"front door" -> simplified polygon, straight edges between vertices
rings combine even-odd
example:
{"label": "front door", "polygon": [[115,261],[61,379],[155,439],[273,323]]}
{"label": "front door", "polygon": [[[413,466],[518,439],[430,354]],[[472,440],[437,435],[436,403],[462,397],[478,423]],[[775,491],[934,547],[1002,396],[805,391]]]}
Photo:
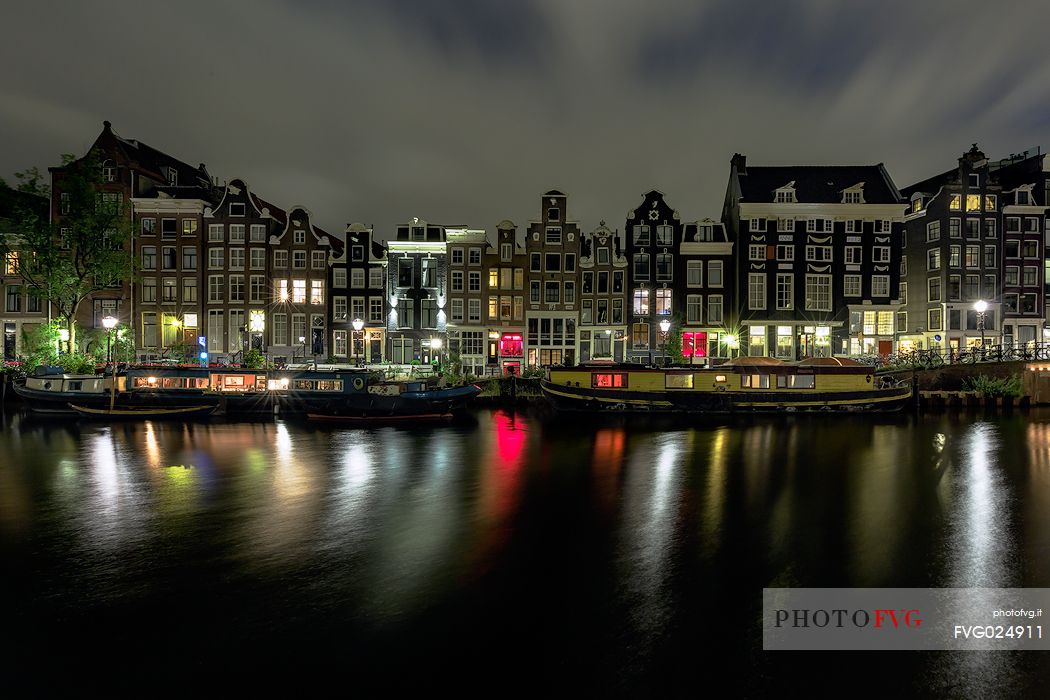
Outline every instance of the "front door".
{"label": "front door", "polygon": [[381,339],[372,339],[370,342],[370,352],[369,361],[373,363],[377,363],[382,361]]}
{"label": "front door", "polygon": [[880,340],[878,344],[878,353],[881,357],[885,358],[892,353],[892,347],[893,343],[889,340]]}
{"label": "front door", "polygon": [[4,323],[4,361],[12,361],[16,359],[16,323]]}
{"label": "front door", "polygon": [[498,362],[498,340],[489,340],[488,344],[487,365],[496,365]]}

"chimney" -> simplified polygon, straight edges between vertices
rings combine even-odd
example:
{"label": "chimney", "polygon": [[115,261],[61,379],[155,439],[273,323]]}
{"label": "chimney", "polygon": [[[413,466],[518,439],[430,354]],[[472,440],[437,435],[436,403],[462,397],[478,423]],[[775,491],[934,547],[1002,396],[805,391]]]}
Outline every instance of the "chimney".
{"label": "chimney", "polygon": [[735,153],[731,160],[731,166],[735,167],[738,173],[746,175],[747,174],[746,165],[746,156],[738,153]]}

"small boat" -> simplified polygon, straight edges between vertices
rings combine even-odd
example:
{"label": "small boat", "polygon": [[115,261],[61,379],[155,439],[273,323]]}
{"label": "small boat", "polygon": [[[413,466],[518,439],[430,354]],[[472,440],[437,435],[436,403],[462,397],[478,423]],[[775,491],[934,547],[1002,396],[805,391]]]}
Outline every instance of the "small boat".
{"label": "small boat", "polygon": [[421,420],[444,420],[453,418],[453,413],[440,413],[413,415],[371,415],[363,416],[307,413],[307,418],[312,421],[342,423],[380,423],[410,420],[414,421]]}
{"label": "small boat", "polygon": [[[48,367],[40,366],[25,380],[13,384],[14,390],[32,412],[44,414],[73,414],[70,403],[97,408],[108,408],[111,400],[113,376],[96,374],[67,374],[59,367]],[[118,405],[122,405],[126,377],[118,375],[116,391]]]}
{"label": "small boat", "polygon": [[183,419],[205,417],[211,415],[217,409],[217,405],[188,406],[184,407],[154,407],[146,406],[126,407],[110,409],[106,408],[96,408],[71,404],[70,408],[82,417],[101,419],[129,419],[134,420]]}
{"label": "small boat", "polygon": [[810,358],[795,364],[765,357],[741,357],[710,369],[683,367],[644,367],[636,365],[594,366],[551,368],[540,386],[545,396],[560,410],[718,414],[728,413],[865,412],[901,410],[913,396],[910,385],[875,376],[873,368],[846,358]]}

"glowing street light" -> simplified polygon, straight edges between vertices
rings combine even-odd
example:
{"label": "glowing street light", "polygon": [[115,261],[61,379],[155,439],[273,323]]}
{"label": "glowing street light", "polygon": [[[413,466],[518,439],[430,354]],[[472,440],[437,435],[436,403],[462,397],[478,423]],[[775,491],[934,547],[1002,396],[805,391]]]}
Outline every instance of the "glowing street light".
{"label": "glowing street light", "polygon": [[666,367],[668,363],[668,359],[666,355],[666,342],[668,333],[670,329],[670,321],[666,318],[660,321],[659,326],[662,336],[661,353],[663,357],[663,363]]}
{"label": "glowing street light", "polygon": [[441,368],[441,350],[443,346],[443,341],[439,338],[431,338],[431,346],[432,350],[436,351],[437,355],[437,369],[440,374]]}
{"label": "glowing street light", "polygon": [[115,369],[112,365],[112,355],[111,351],[112,331],[118,325],[118,320],[112,316],[107,316],[102,319],[102,323],[107,332],[107,365],[111,370],[111,393],[110,412],[112,413],[115,406],[116,374]]}
{"label": "glowing street light", "polygon": [[[359,346],[357,345],[356,334],[361,333],[364,326],[364,322],[361,318],[356,318],[352,321],[352,325],[355,334],[354,341],[355,358],[357,366],[360,366],[360,355],[357,351]],[[363,336],[362,334],[361,342],[361,346],[363,346]]]}
{"label": "glowing street light", "polygon": [[987,302],[982,299],[978,299],[974,304],[973,307],[977,315],[977,325],[981,335],[981,351],[983,356],[985,349],[985,316],[988,306]]}

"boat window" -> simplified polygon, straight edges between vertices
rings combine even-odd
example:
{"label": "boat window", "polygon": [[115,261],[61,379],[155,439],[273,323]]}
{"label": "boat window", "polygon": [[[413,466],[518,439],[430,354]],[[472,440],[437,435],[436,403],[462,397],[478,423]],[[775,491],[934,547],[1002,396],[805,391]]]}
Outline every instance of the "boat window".
{"label": "boat window", "polygon": [[665,375],[665,388],[693,388],[693,374],[669,374]]}
{"label": "boat window", "polygon": [[296,390],[319,391],[343,391],[343,382],[340,380],[294,380],[294,387]]}
{"label": "boat window", "polygon": [[281,378],[279,379],[271,379],[266,381],[267,390],[286,390],[289,386],[289,382],[288,378]]}
{"label": "boat window", "polygon": [[626,373],[596,373],[592,375],[592,387],[597,388],[622,388],[627,386],[627,377]]}
{"label": "boat window", "polygon": [[723,374],[719,374],[715,376],[715,382],[722,383],[726,382],[727,380],[727,376]]}
{"label": "boat window", "polygon": [[741,377],[742,387],[747,388],[769,388],[769,375],[761,374],[755,374],[751,375],[744,375]]}
{"label": "boat window", "polygon": [[815,375],[780,375],[777,379],[777,384],[778,388],[794,388],[799,389],[803,388],[810,389],[815,387]]}
{"label": "boat window", "polygon": [[70,381],[67,386],[67,390],[72,391],[78,391],[82,389],[82,381]]}

